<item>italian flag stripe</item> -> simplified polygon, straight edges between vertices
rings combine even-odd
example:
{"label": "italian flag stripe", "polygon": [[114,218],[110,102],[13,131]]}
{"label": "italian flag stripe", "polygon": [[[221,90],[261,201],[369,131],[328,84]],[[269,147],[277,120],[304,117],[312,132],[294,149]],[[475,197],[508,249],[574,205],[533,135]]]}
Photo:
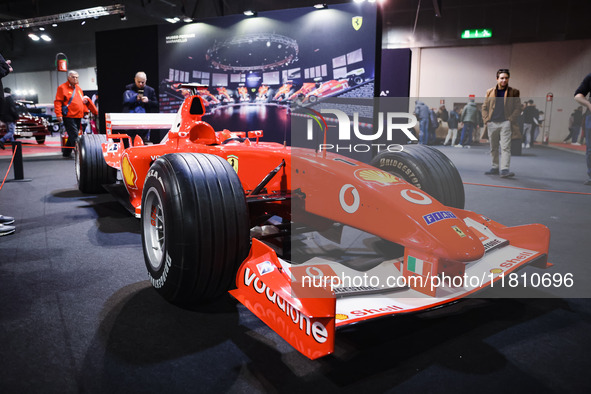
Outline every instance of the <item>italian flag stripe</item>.
{"label": "italian flag stripe", "polygon": [[407,261],[408,265],[408,270],[415,273],[422,275],[423,269],[423,260],[421,260],[411,256],[409,256]]}
{"label": "italian flag stripe", "polygon": [[429,272],[430,272],[432,268],[432,264],[423,260],[415,258],[416,257],[409,256],[407,260],[407,270],[423,276],[427,276]]}

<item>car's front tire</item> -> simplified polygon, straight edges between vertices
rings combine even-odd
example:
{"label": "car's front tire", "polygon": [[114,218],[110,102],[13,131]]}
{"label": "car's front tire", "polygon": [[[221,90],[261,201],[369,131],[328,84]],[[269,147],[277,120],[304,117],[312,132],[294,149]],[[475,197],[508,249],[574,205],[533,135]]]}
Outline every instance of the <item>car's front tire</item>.
{"label": "car's front tire", "polygon": [[150,168],[143,188],[141,222],[144,257],[150,280],[154,288],[169,302],[187,306],[201,303],[217,298],[229,290],[235,280],[237,270],[249,252],[250,246],[248,211],[243,189],[238,176],[226,160],[213,155],[186,153],[167,154],[157,159]]}

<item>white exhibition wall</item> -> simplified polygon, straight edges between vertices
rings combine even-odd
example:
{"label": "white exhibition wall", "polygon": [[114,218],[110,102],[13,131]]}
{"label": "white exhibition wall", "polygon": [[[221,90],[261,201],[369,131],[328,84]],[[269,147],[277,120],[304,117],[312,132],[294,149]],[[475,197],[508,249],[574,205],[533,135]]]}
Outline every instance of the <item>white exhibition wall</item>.
{"label": "white exhibition wall", "polygon": [[[591,72],[591,40],[562,41],[490,46],[419,48],[413,48],[410,97],[420,97],[428,106],[437,108],[443,98],[448,108],[455,102],[466,102],[469,95],[476,95],[476,102],[481,102],[486,90],[495,85],[496,71],[500,68],[509,68],[511,73],[510,85],[520,90],[522,100],[533,99],[539,110],[547,109],[546,119],[550,119],[550,142],[558,142],[565,138],[568,133],[568,118],[577,105],[573,98],[574,92],[584,77]],[[549,92],[554,96],[552,103],[546,103],[546,97]]]}
{"label": "white exhibition wall", "polygon": [[[67,81],[66,72],[61,72],[53,71],[32,72],[18,73],[18,64],[12,64],[16,71],[12,72],[2,80],[4,87],[10,87],[13,91],[20,90],[35,91],[38,95],[39,103],[53,103],[58,85]],[[76,70],[79,74],[79,84],[83,91],[98,89],[97,84],[96,72],[94,67]]]}

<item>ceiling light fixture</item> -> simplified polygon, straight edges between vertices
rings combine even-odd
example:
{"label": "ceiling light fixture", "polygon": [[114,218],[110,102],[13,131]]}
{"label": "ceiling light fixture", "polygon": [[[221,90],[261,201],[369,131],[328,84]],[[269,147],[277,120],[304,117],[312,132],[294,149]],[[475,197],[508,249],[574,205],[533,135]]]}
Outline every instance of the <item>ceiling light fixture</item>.
{"label": "ceiling light fixture", "polygon": [[316,4],[315,3],[314,8],[318,9],[322,9],[327,8],[327,5],[325,4]]}
{"label": "ceiling light fixture", "polygon": [[81,25],[85,25],[86,21],[87,20],[83,20],[81,23]]}
{"label": "ceiling light fixture", "polygon": [[50,36],[46,34],[42,34],[40,37],[43,41],[48,42],[50,42],[52,40]]}
{"label": "ceiling light fixture", "polygon": [[168,22],[173,24],[176,23],[177,23],[181,20],[177,17],[173,17],[175,18],[163,18]]}
{"label": "ceiling light fixture", "polygon": [[51,23],[55,24],[59,22],[65,22],[84,19],[117,14],[120,15],[124,15],[125,11],[125,6],[121,4],[116,4],[109,6],[101,6],[85,9],[64,13],[47,16],[32,18],[11,21],[1,22],[0,25],[0,31],[5,30],[13,30],[23,28],[29,28],[37,26],[47,25]]}
{"label": "ceiling light fixture", "polygon": [[247,10],[242,13],[246,16],[256,16],[256,12],[251,10]]}
{"label": "ceiling light fixture", "polygon": [[34,41],[39,41],[40,39],[40,37],[33,33],[30,33],[29,32],[28,37]]}

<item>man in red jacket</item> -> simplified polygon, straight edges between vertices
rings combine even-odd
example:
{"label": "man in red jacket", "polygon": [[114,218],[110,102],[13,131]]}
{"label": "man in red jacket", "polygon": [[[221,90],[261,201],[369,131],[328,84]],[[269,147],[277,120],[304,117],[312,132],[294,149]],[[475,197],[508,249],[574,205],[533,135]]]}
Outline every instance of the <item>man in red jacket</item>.
{"label": "man in red jacket", "polygon": [[68,72],[68,81],[62,84],[58,87],[54,103],[54,107],[57,118],[59,122],[63,122],[68,136],[67,146],[73,149],[64,149],[63,157],[70,157],[76,142],[81,123],[81,118],[90,111],[97,116],[98,111],[90,99],[86,96],[78,85],[78,80],[79,76],[77,72],[72,70]]}

